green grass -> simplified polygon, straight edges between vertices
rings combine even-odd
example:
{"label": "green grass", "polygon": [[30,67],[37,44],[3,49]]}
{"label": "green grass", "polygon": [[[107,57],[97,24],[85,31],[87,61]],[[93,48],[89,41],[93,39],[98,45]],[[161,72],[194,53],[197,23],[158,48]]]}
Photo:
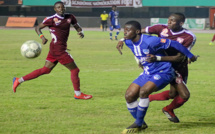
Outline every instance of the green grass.
{"label": "green grass", "polygon": [[[32,59],[27,59],[21,56],[20,51],[20,46],[27,40],[35,40],[41,42],[34,30],[21,30],[5,29],[0,31],[0,86],[0,133],[3,134],[94,134],[118,134],[134,121],[127,110],[124,97],[125,91],[130,84],[142,71],[137,65],[132,54],[127,47],[123,47],[123,55],[120,56],[116,48],[117,41],[110,41],[108,32],[92,31],[85,31],[85,38],[80,40],[74,31],[71,32],[68,43],[68,47],[80,70],[81,90],[85,93],[94,95],[92,100],[77,100],[73,99],[74,93],[70,77],[70,72],[62,65],[58,64],[51,73],[30,81],[27,81],[17,88],[17,93],[12,93],[12,80],[13,76],[20,77],[34,70],[44,66],[45,60],[49,47],[49,43],[43,47],[42,53],[38,58]],[[189,72],[188,87],[191,93],[191,97],[185,105],[175,111],[181,122],[177,124],[171,123],[161,111],[162,108],[172,101],[151,102],[145,119],[149,127],[142,133],[155,134],[215,134],[215,82],[215,74],[214,67],[215,63],[214,56],[215,46],[209,46],[208,44],[211,39],[213,34],[200,34],[196,33],[197,39],[196,44],[192,50],[193,53],[201,55],[198,61],[189,65]],[[42,31],[49,40],[51,40],[50,36],[47,30]],[[161,91],[166,90],[170,87],[168,86]],[[119,36],[122,38],[122,31]]]}

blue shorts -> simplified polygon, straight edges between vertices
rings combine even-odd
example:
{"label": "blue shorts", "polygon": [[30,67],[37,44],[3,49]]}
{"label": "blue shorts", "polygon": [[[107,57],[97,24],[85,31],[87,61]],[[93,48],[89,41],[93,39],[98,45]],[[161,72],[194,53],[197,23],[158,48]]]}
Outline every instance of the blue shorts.
{"label": "blue shorts", "polygon": [[113,31],[115,29],[120,29],[120,25],[113,25],[109,27],[110,31]]}
{"label": "blue shorts", "polygon": [[139,77],[134,80],[133,83],[134,83],[140,86],[141,87],[145,85],[148,81],[150,81],[156,84],[156,85],[158,89],[159,90],[163,89],[166,86],[175,78],[175,74],[173,73],[159,73],[152,75],[148,75],[141,73]]}

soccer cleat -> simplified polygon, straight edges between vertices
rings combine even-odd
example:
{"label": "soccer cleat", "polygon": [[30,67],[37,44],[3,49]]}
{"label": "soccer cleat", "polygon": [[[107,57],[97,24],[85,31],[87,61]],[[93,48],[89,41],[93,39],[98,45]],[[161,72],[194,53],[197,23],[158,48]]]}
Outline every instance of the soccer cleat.
{"label": "soccer cleat", "polygon": [[141,131],[142,127],[139,126],[135,123],[132,124],[132,125],[122,131],[122,134],[126,134],[137,133]]}
{"label": "soccer cleat", "polygon": [[141,130],[143,130],[147,128],[148,128],[147,124],[144,122],[141,127]]}
{"label": "soccer cleat", "polygon": [[178,123],[179,121],[179,120],[176,115],[175,115],[173,111],[168,111],[166,107],[165,106],[162,110],[162,111],[167,117],[171,122]]}
{"label": "soccer cleat", "polygon": [[210,42],[209,45],[214,45],[213,42]]}
{"label": "soccer cleat", "polygon": [[111,41],[114,39],[110,38]]}
{"label": "soccer cleat", "polygon": [[19,85],[20,84],[18,80],[19,78],[14,77],[13,80],[13,86],[12,87],[15,94],[16,90],[16,89]]}
{"label": "soccer cleat", "polygon": [[115,36],[115,40],[118,40],[117,37],[118,36]]}
{"label": "soccer cleat", "polygon": [[83,93],[80,93],[82,94],[78,96],[74,95],[74,98],[77,99],[84,99],[85,100],[93,98],[92,97],[92,95],[88,95]]}

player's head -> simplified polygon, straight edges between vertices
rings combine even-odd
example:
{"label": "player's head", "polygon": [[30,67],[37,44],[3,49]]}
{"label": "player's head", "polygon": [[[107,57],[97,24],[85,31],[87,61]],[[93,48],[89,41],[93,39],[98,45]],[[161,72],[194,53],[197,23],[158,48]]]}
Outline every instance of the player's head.
{"label": "player's head", "polygon": [[141,26],[139,22],[135,21],[127,21],[129,22],[125,23],[124,30],[124,38],[127,39],[131,39],[133,41],[136,39],[138,39],[137,36],[138,38],[140,34],[141,36]]}
{"label": "player's head", "polygon": [[181,30],[183,25],[185,21],[185,17],[184,14],[180,13],[174,13],[170,15],[168,19],[168,28],[169,28],[174,31],[180,31]]}
{"label": "player's head", "polygon": [[106,11],[103,11],[103,14],[106,14]]}
{"label": "player's head", "polygon": [[58,1],[54,4],[54,9],[57,14],[61,16],[64,15],[65,9],[65,7],[63,3],[64,2]]}
{"label": "player's head", "polygon": [[117,7],[118,6],[114,5],[112,6],[112,10],[116,11]]}

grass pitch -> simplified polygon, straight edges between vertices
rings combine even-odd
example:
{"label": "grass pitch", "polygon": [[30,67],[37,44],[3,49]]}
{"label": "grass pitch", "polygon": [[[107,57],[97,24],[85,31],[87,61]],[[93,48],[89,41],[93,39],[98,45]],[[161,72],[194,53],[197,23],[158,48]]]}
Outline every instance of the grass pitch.
{"label": "grass pitch", "polygon": [[[116,48],[117,41],[109,41],[109,32],[93,31],[85,31],[85,38],[80,40],[74,31],[71,32],[68,42],[68,49],[71,49],[70,53],[80,69],[81,90],[85,93],[94,95],[91,100],[77,100],[73,99],[74,93],[70,77],[70,72],[62,65],[58,64],[51,73],[30,81],[26,81],[17,88],[17,93],[13,93],[12,88],[12,80],[13,76],[20,77],[35,70],[44,66],[46,56],[48,51],[51,38],[47,30],[43,30],[44,35],[49,39],[49,43],[44,46],[41,54],[38,58],[32,59],[27,59],[21,56],[20,51],[21,44],[28,40],[34,40],[41,42],[34,30],[27,30],[2,29],[0,32],[0,56],[0,86],[0,133],[3,134],[95,134],[119,134],[124,129],[135,121],[127,110],[124,97],[125,91],[130,84],[142,71],[137,65],[132,54],[125,45],[122,53],[124,54],[120,56]],[[162,108],[172,101],[151,102],[145,119],[149,128],[140,133],[157,134],[215,134],[215,82],[214,84],[215,77],[214,64],[215,66],[214,54],[215,46],[209,46],[208,44],[214,34],[206,33],[196,33],[197,41],[192,51],[195,54],[201,55],[198,61],[189,65],[189,77],[187,85],[191,93],[189,101],[180,108],[175,111],[181,122],[177,124],[171,123],[161,111]],[[168,90],[168,86],[160,91]],[[119,38],[123,36],[121,31]]]}

